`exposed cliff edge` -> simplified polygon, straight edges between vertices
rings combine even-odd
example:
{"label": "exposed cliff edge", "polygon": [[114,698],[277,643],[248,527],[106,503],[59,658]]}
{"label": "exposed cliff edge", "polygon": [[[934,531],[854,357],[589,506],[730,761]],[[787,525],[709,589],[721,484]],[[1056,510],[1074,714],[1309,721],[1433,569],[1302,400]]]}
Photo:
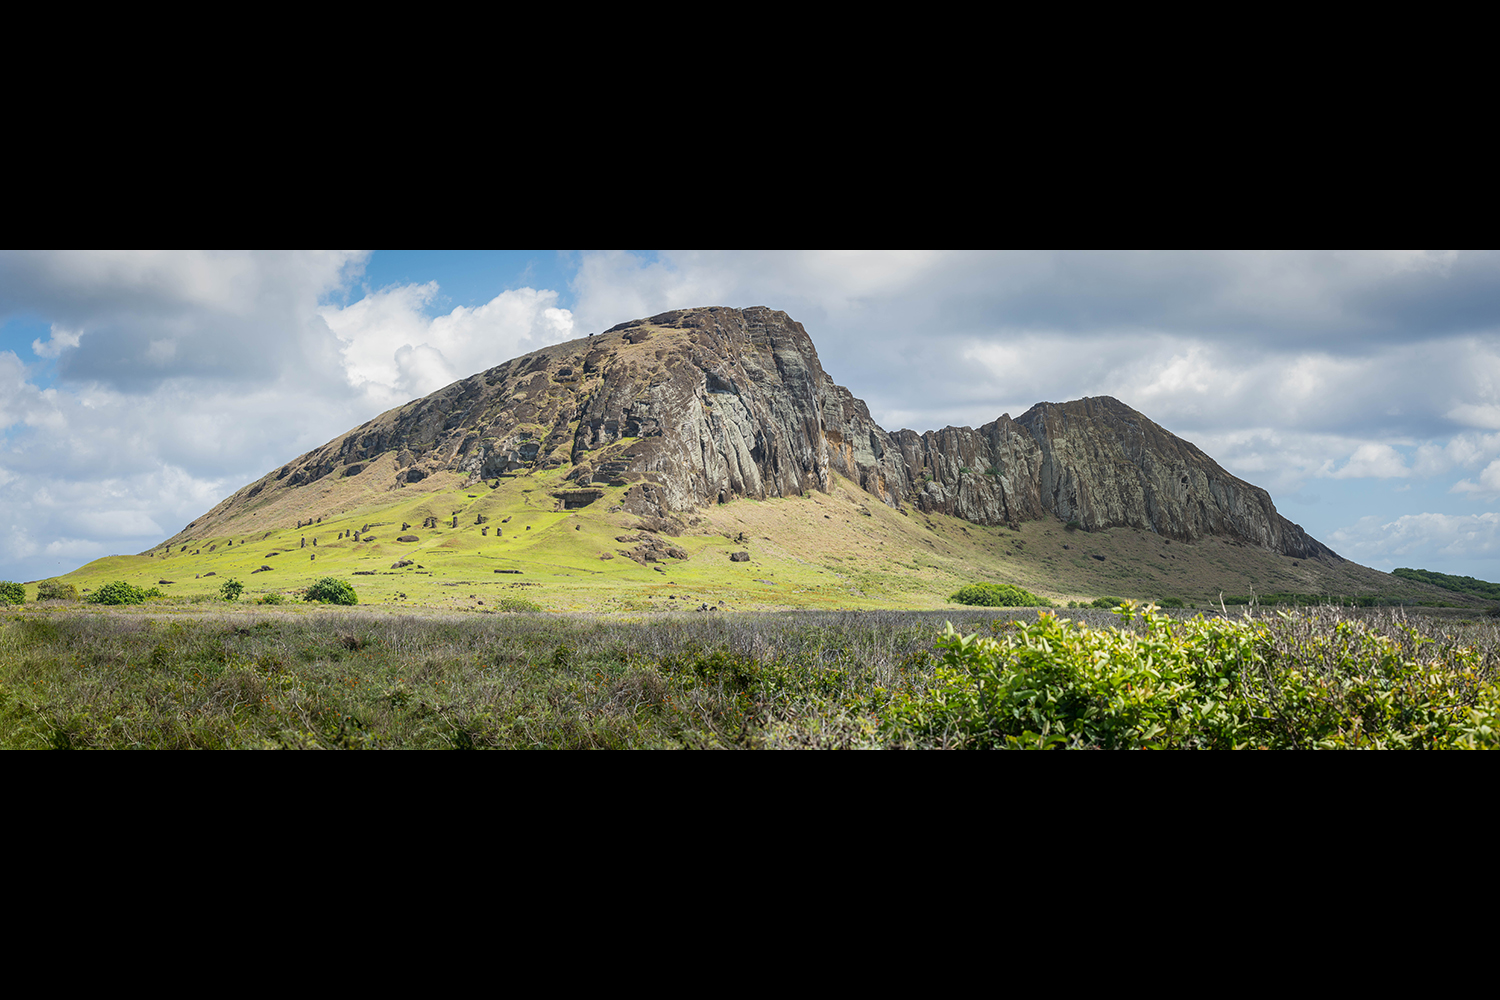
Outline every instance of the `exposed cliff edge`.
{"label": "exposed cliff edge", "polygon": [[461,471],[475,481],[565,465],[574,488],[629,485],[623,505],[635,514],[664,516],[742,497],[766,498],[829,489],[831,472],[847,477],[886,505],[949,513],[979,524],[1013,524],[1051,515],[1091,530],[1130,525],[1182,541],[1225,536],[1299,558],[1340,558],[1276,512],[1267,492],[1232,476],[1206,454],[1109,396],[1037,405],[1015,420],[1007,414],[982,427],[888,433],[872,420],[866,405],[824,373],[808,333],[784,313],[765,308],[710,307],[671,311],[517,358],[385,413],[238,491],[194,525],[206,526],[270,496],[336,477],[366,473],[392,478],[389,488],[418,483],[437,471]]}

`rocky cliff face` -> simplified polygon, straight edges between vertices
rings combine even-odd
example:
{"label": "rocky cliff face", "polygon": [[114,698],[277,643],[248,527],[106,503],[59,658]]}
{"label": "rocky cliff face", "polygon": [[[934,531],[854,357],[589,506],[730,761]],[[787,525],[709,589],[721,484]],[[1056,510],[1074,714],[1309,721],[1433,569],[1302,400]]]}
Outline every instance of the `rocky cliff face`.
{"label": "rocky cliff face", "polygon": [[890,506],[942,512],[990,526],[1054,516],[1092,530],[1129,525],[1185,541],[1222,535],[1297,557],[1337,556],[1276,513],[1267,492],[1233,477],[1202,452],[1111,397],[1038,404],[1017,420],[1005,415],[983,427],[888,433],[873,421],[865,404],[825,374],[806,330],[783,313],[761,307],[741,310],[713,307],[668,312],[517,358],[385,414],[295,460],[225,502],[247,502],[266,490],[294,489],[333,476],[359,475],[378,457],[393,455],[396,484],[415,484],[439,469],[465,472],[474,480],[563,466],[579,490],[602,484],[630,486],[624,505],[635,513],[661,516],[738,498],[783,496],[827,488],[835,471]]}

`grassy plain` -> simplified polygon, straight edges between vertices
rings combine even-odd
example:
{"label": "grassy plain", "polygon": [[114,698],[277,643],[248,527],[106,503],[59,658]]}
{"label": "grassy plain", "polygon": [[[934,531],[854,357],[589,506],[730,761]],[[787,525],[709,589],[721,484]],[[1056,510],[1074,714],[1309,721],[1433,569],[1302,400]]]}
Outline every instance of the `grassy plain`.
{"label": "grassy plain", "polygon": [[[0,622],[0,747],[47,749],[745,748],[1479,746],[1497,743],[1499,631],[1489,620],[1409,616],[1396,609],[1350,614],[1331,609],[1216,619],[1186,616],[1125,623],[1103,612],[818,612],[618,615],[401,613],[350,609],[160,613],[157,607],[90,611],[78,607],[14,607]],[[947,620],[973,636],[960,655],[942,633]]]}

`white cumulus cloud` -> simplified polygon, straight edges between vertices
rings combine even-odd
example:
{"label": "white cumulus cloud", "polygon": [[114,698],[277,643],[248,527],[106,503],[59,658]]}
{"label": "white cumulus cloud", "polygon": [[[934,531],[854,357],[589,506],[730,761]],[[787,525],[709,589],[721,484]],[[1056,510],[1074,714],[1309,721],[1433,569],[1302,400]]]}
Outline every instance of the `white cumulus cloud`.
{"label": "white cumulus cloud", "polygon": [[507,290],[478,308],[457,307],[445,314],[430,318],[425,311],[440,293],[436,281],[381,289],[345,306],[323,306],[318,313],[342,343],[343,368],[349,384],[383,407],[398,405],[524,353],[575,337],[572,313],[557,306],[558,292],[528,288]]}

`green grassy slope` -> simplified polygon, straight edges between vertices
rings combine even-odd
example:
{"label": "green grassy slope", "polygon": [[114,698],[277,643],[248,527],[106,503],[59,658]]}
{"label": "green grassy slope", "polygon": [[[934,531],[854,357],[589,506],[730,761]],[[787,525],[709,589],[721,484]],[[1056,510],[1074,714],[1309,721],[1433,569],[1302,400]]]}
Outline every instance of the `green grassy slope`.
{"label": "green grassy slope", "polygon": [[[415,486],[381,488],[379,470],[335,481],[320,492],[297,491],[210,525],[198,525],[148,554],[102,558],[62,578],[85,592],[117,578],[160,589],[176,600],[201,601],[233,577],[246,585],[243,601],[274,593],[291,597],[324,575],[349,579],[365,605],[493,611],[504,597],[523,596],[550,610],[636,611],[709,605],[735,610],[867,608],[939,609],[958,587],[975,582],[1010,583],[1061,603],[1111,596],[1158,600],[1174,596],[1202,608],[1223,594],[1295,592],[1395,596],[1415,602],[1468,598],[1345,562],[1297,560],[1229,542],[1173,543],[1149,532],[1121,529],[1091,533],[1070,531],[1053,519],[1022,524],[1018,530],[974,525],[956,518],[890,509],[848,483],[837,480],[829,494],[724,504],[681,517],[677,535],[659,539],[687,556],[641,563],[627,556],[641,545],[641,519],[618,509],[626,487],[601,487],[602,497],[580,510],[565,510],[553,494],[568,487],[565,467],[473,485],[456,474],[439,474]],[[317,509],[322,522],[298,528]],[[744,563],[729,559],[740,550],[750,555]],[[437,528],[421,527],[428,517],[437,517]]]}

